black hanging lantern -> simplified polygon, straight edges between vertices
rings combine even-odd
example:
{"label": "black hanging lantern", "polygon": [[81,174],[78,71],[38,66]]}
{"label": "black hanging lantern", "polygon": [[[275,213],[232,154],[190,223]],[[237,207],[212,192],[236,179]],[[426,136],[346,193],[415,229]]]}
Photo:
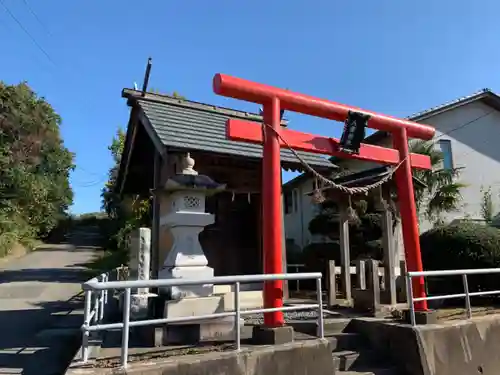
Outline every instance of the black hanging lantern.
{"label": "black hanging lantern", "polygon": [[347,118],[344,124],[344,128],[340,142],[340,150],[344,152],[355,154],[359,154],[359,151],[361,143],[365,137],[365,130],[368,124],[368,122],[371,116],[369,115],[358,112],[349,111]]}

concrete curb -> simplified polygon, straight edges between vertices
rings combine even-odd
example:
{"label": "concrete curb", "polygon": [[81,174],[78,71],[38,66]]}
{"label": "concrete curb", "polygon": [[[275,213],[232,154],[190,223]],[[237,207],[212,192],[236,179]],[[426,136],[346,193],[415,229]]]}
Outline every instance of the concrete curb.
{"label": "concrete curb", "polygon": [[197,375],[201,374],[210,375],[230,374],[235,375],[265,374],[286,375],[301,375],[305,374],[330,375],[334,373],[333,362],[330,343],[324,339],[317,339],[272,346],[262,346],[250,349],[244,349],[239,352],[211,353],[187,355],[136,363],[130,363],[128,369],[108,368],[73,368],[68,371],[66,375],[116,375],[120,374],[153,375]]}

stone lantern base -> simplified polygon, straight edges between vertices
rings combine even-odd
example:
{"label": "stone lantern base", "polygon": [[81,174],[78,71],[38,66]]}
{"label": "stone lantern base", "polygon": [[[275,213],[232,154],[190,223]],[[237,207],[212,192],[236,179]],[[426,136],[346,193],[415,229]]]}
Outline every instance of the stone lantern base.
{"label": "stone lantern base", "polygon": [[[213,268],[207,266],[191,267],[181,266],[183,267],[173,267],[163,268],[159,273],[159,279],[209,279],[214,277],[214,272]],[[210,296],[213,291],[213,284],[205,284],[203,285],[174,286],[167,288],[162,288],[162,292],[166,294],[171,300],[178,300],[182,298],[188,298],[202,296]]]}
{"label": "stone lantern base", "polygon": [[[186,345],[207,342],[231,340],[235,339],[235,317],[227,317],[225,318],[199,319],[189,322],[171,323],[160,326],[153,329],[147,326],[139,328],[144,338],[152,345],[156,346],[173,345]],[[184,298],[178,300],[168,300],[163,296],[157,297],[158,304],[161,310],[156,318],[178,318],[190,316],[208,315],[233,310],[233,307],[228,309],[224,304],[224,299],[222,295],[216,296]],[[241,328],[245,323],[242,318],[239,323]]]}

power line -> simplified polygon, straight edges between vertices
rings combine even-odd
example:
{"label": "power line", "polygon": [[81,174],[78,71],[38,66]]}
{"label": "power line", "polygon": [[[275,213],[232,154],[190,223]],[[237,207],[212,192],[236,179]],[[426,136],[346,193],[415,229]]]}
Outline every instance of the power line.
{"label": "power line", "polygon": [[105,184],[108,180],[107,178],[103,178],[98,180],[88,182],[78,181],[74,181],[76,180],[72,179],[72,185],[77,186],[75,187],[87,188]]}
{"label": "power line", "polygon": [[454,128],[447,132],[441,134],[434,139],[438,139],[442,137],[443,136],[448,135],[454,132],[455,131],[462,129],[480,120],[481,119],[486,117],[492,114],[496,110],[492,110],[472,120],[458,126]]}
{"label": "power line", "polygon": [[30,5],[27,0],[23,0],[23,2],[28,10],[37,21],[42,28],[47,32],[47,34],[51,36],[51,33],[47,26],[45,24],[38,16],[31,6]]}
{"label": "power line", "polygon": [[[108,172],[102,173],[104,172],[99,173],[88,170],[85,168],[81,166],[77,166],[76,169],[78,169],[85,173],[90,174],[88,175],[96,176],[99,178],[108,178]],[[103,177],[104,176],[106,177]]]}
{"label": "power line", "polygon": [[[0,0],[0,3],[3,7],[7,13],[30,39],[35,46],[43,53],[50,63],[57,67],[57,65],[54,60],[50,55],[22,23],[9,8],[6,4],[4,0]],[[108,178],[108,174],[104,175],[100,173],[91,172],[81,167],[78,167],[83,171],[87,173],[98,177],[99,180],[90,182],[80,183],[76,183],[77,186],[84,188],[100,185],[106,182]],[[27,0],[23,0],[24,3],[28,10],[41,26],[44,28],[48,35],[52,36],[49,30],[35,12],[30,5]]]}
{"label": "power line", "polygon": [[4,0],[0,0],[0,3],[4,8],[9,15],[18,25],[23,31],[31,40],[36,47],[40,50],[53,65],[56,66],[55,62],[54,61],[48,53],[37,41],[32,35],[24,26],[20,21],[10,10],[6,5]]}

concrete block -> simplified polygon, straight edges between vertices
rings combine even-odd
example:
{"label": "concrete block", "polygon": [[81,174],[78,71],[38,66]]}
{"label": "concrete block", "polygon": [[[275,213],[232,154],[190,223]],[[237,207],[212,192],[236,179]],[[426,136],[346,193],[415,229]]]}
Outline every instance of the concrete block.
{"label": "concrete block", "polygon": [[[263,307],[263,295],[262,291],[241,291],[240,294],[240,309],[258,309]],[[235,294],[231,292],[230,293],[226,293],[222,295],[223,299],[224,309],[226,311],[234,311]]]}
{"label": "concrete block", "polygon": [[333,366],[331,347],[327,340],[305,340],[283,345],[271,346],[262,346],[249,350],[236,351],[222,353],[214,352],[197,355],[190,355],[176,356],[164,359],[160,358],[150,361],[132,363],[125,369],[93,368],[72,368],[65,374],[70,375],[103,375],[118,374],[155,375],[219,375],[223,374],[240,375],[246,374],[297,375],[311,374],[318,375],[331,375],[335,373]]}
{"label": "concrete block", "polygon": [[[438,321],[437,316],[437,312],[434,310],[430,310],[426,311],[415,311],[415,316],[416,324],[418,325],[437,324]],[[410,311],[408,308],[407,310],[403,310],[403,321],[409,324],[411,323],[411,316]]]}
{"label": "concrete block", "polygon": [[224,310],[223,296],[211,296],[207,297],[186,298],[179,300],[169,300],[165,302],[163,316],[166,318],[175,318],[192,316],[205,315],[223,312]]}
{"label": "concrete block", "polygon": [[[203,321],[196,324],[170,324],[166,327],[164,335],[163,344],[165,345],[178,344],[176,345],[195,344],[204,342],[223,341],[229,341],[234,340],[236,332],[235,327],[235,317],[228,317],[226,318],[212,319]],[[239,323],[240,328],[244,323],[242,318]]]}
{"label": "concrete block", "polygon": [[279,345],[289,343],[294,341],[294,332],[293,327],[289,326],[276,327],[254,326],[252,333],[252,343],[259,345]]}
{"label": "concrete block", "polygon": [[[159,279],[209,279],[214,277],[214,272],[213,268],[206,266],[192,266],[174,267],[164,266],[159,273]],[[205,297],[213,294],[213,284],[205,284],[203,285],[194,285],[174,286],[161,288],[161,292],[170,295],[171,299],[176,299],[196,297]]]}
{"label": "concrete block", "polygon": [[219,284],[213,286],[213,294],[220,294],[231,293],[234,289],[235,288],[231,285],[227,284]]}

